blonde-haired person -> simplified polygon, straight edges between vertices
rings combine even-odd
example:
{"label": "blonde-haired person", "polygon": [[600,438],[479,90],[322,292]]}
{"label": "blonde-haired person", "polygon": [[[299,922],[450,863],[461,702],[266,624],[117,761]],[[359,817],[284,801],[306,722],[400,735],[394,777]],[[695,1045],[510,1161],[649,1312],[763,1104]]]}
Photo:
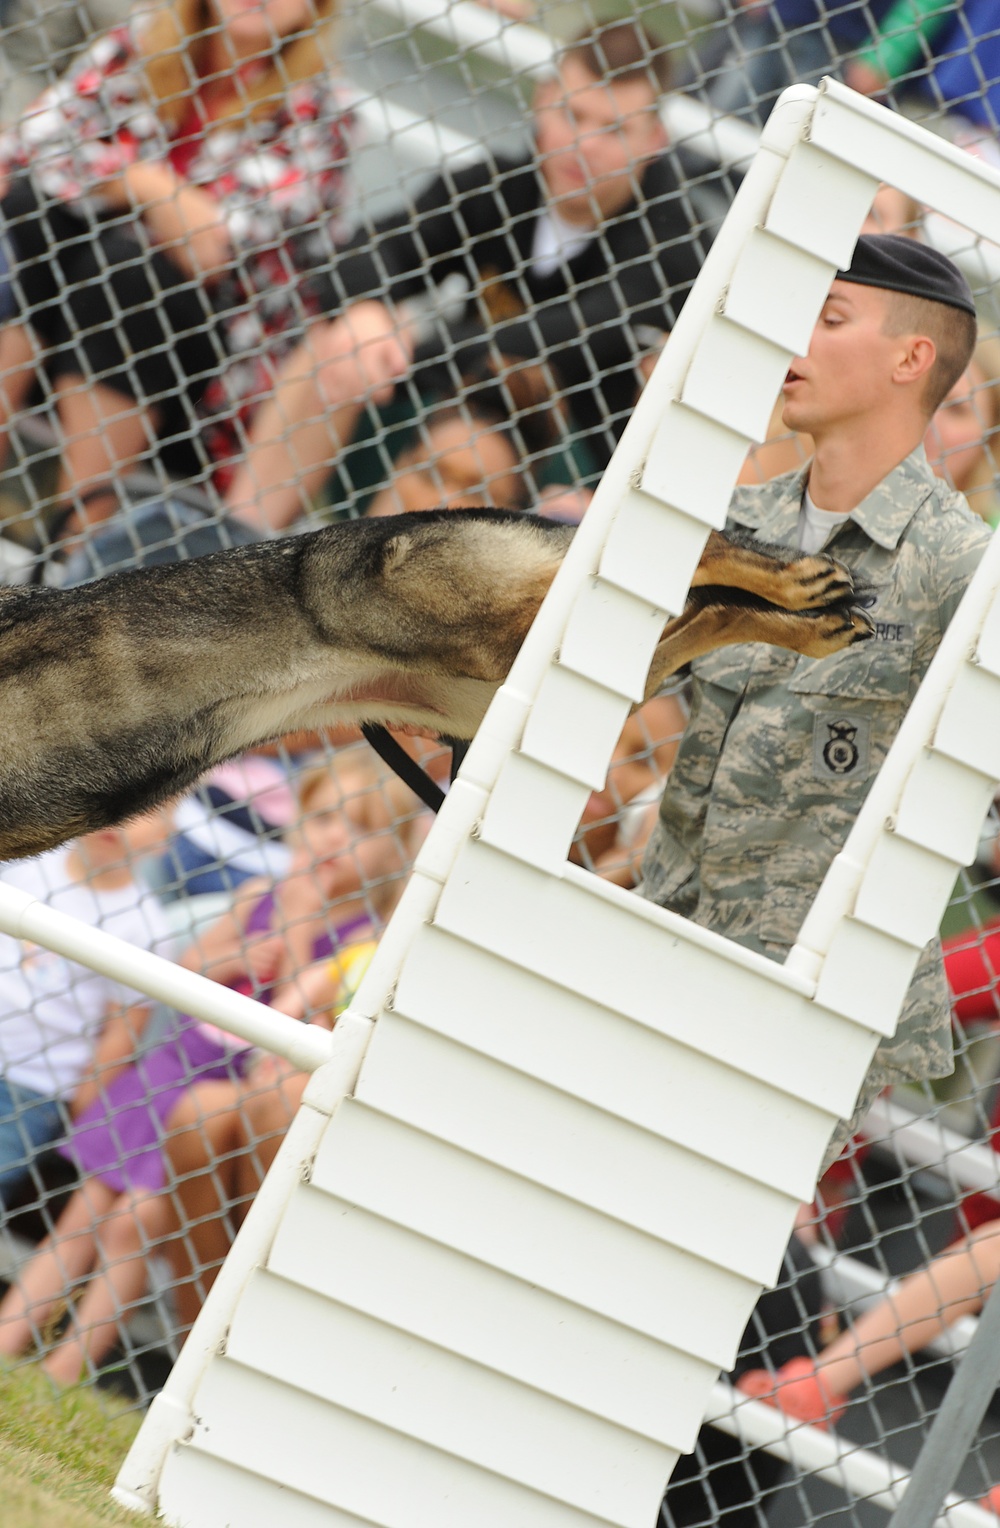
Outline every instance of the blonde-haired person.
{"label": "blonde-haired person", "polygon": [[355,130],[349,91],[330,74],[322,39],[336,0],[176,0],[133,16],[98,39],[0,141],[3,234],[13,263],[15,312],[0,336],[0,429],[26,402],[41,368],[56,399],[62,436],[61,496],[74,521],[99,521],[117,507],[107,483],[142,457],[154,455],[175,479],[212,473],[223,487],[241,447],[243,427],[272,384],[273,369],[294,343],[311,313],[329,309],[328,263],[341,235],[346,172]]}
{"label": "blonde-haired person", "polygon": [[935,472],[963,494],[973,510],[994,527],[1000,522],[1000,498],[997,487],[1000,470],[1000,337],[990,336],[980,340],[969,366],[931,420],[925,443],[929,459]]}
{"label": "blonde-haired person", "polygon": [[[229,1249],[233,1235],[273,1158],[301,1099],[308,1077],[274,1056],[260,1056],[243,1079],[205,1081],[186,1093],[170,1117],[166,1152],[181,1229],[168,1248],[178,1280],[175,1293],[182,1329],[189,1328]],[[339,820],[348,845],[340,861],[337,896],[328,899],[328,919],[334,934],[333,948],[317,960],[300,962],[295,976],[273,997],[272,1006],[293,1017],[331,1026],[353,995],[402,889],[429,815],[415,810],[409,791],[364,748],[350,747],[335,752],[331,766],[305,777],[301,798],[305,814]]]}

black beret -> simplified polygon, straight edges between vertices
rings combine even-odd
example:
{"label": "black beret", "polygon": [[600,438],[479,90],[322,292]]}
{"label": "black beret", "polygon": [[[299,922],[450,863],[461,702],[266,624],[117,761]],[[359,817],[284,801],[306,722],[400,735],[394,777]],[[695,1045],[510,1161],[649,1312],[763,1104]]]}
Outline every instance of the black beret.
{"label": "black beret", "polygon": [[837,279],[898,292],[959,308],[974,316],[976,311],[971,289],[958,267],[947,257],[931,247],[902,236],[876,234],[859,236],[849,269],[838,271]]}

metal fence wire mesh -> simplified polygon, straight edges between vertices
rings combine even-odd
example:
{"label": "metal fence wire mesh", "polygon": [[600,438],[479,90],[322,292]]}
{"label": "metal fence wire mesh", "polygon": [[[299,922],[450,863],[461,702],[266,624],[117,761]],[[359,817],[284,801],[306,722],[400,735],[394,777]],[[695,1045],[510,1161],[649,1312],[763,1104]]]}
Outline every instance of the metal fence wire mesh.
{"label": "metal fence wire mesh", "polygon": [[[603,9],[525,0],[177,0],[167,7],[1,0],[0,579],[56,586],[356,516],[481,503],[578,520],[741,179],[774,99],[786,85],[830,74],[1000,165],[1000,13],[994,0],[707,0]],[[52,953],[0,937],[0,1273],[10,1288],[0,1308],[0,1355],[43,1363],[56,1382],[95,1381],[146,1403],[162,1382],[299,1100],[305,1076]],[[783,1379],[790,1431],[806,1420],[834,1427],[848,1450],[831,1480],[707,1426],[664,1497],[662,1527],[882,1523],[852,1462],[870,1451],[909,1466],[1000,1266],[1000,1174],[993,1144],[1000,1117],[1000,821],[988,821],[978,863],[959,880],[943,931],[955,1008],[955,1076],[884,1097],[801,1214],[780,1287],[760,1301],[736,1372]],[[4,869],[5,878],[55,906],[310,1022],[331,1025],[357,985],[428,827],[428,815],[354,735],[295,737],[223,768],[162,814]],[[871,227],[924,239],[956,257],[976,290],[982,337],[973,364],[928,429],[929,457],[985,520],[996,522],[1000,362],[995,284],[1000,254],[887,186],[872,206]],[[632,887],[685,715],[684,688],[652,701],[628,723],[605,789],[591,798],[574,853],[593,872]],[[975,1502],[1000,1484],[998,1417],[990,1412],[958,1481]],[[772,437],[747,460],[744,481],[763,481],[807,458],[808,442],[786,433],[776,412]],[[445,751],[413,739],[408,745],[443,779]]]}

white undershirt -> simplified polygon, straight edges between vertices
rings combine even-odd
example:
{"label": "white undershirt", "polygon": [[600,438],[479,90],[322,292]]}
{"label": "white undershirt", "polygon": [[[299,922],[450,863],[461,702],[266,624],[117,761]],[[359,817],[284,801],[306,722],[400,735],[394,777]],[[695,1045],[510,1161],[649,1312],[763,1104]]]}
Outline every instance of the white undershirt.
{"label": "white undershirt", "polygon": [[535,275],[543,278],[551,275],[563,265],[572,261],[596,237],[596,229],[572,224],[562,218],[552,208],[541,211],[535,224],[531,268]]}
{"label": "white undershirt", "polygon": [[798,525],[798,546],[800,551],[808,555],[812,555],[819,551],[826,543],[833,531],[849,519],[852,511],[844,513],[834,513],[817,508],[806,489],[804,494]]}

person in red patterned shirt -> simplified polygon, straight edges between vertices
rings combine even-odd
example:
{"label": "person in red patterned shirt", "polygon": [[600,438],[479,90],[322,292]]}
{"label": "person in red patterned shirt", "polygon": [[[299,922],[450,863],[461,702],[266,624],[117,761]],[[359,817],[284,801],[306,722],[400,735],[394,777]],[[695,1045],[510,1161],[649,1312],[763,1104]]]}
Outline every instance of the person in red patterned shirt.
{"label": "person in red patterned shirt", "polygon": [[110,494],[80,503],[144,455],[156,455],[172,477],[212,477],[224,488],[254,406],[271,388],[274,368],[323,302],[331,255],[346,232],[342,225],[347,166],[355,131],[350,94],[327,70],[320,42],[336,0],[177,0],[106,32],[0,141],[0,174],[7,183],[0,210],[13,268],[14,317],[0,334],[0,431],[24,403],[41,370],[55,396],[63,439],[62,497],[76,527],[112,513],[118,501]]}

